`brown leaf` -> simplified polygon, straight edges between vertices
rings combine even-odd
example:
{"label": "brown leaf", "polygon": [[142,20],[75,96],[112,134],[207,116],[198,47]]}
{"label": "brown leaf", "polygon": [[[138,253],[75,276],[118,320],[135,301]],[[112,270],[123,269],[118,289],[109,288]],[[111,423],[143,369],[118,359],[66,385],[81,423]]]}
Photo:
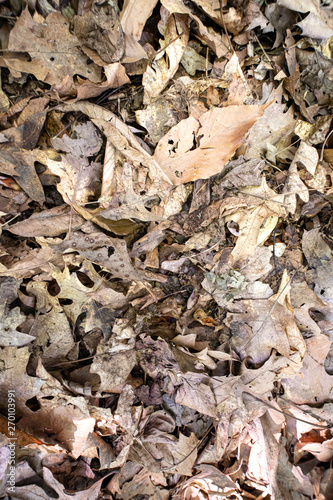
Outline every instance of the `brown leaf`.
{"label": "brown leaf", "polygon": [[329,246],[322,237],[319,229],[313,229],[307,232],[305,230],[302,241],[302,249],[307,260],[310,268],[307,273],[307,280],[309,283],[314,282],[315,284],[314,290],[320,299],[332,306],[333,302],[333,281],[331,272],[333,264],[333,259],[332,252]]}
{"label": "brown leaf", "polygon": [[16,181],[32,200],[36,200],[41,205],[45,200],[44,192],[40,181],[35,169],[34,165],[38,158],[38,151],[29,151],[22,149],[17,150],[13,149],[14,150],[0,151],[0,172],[6,175],[13,177]]}
{"label": "brown leaf", "polygon": [[130,82],[125,69],[119,62],[107,65],[106,65],[104,69],[106,78],[106,81],[99,84],[94,83],[88,81],[81,84],[77,89],[77,100],[87,99],[92,97],[96,97],[108,89],[120,87]]}
{"label": "brown leaf", "polygon": [[58,188],[65,198],[76,204],[84,204],[90,200],[90,196],[94,195],[96,191],[96,184],[102,167],[97,163],[88,160],[89,157],[97,153],[101,149],[102,141],[91,121],[86,123],[78,124],[73,127],[73,138],[66,136],[51,139],[53,147],[66,153],[65,161],[61,162],[49,162],[49,171],[60,177],[60,185]]}
{"label": "brown leaf", "polygon": [[[156,55],[152,65],[147,67],[142,80],[145,92],[143,101],[147,104],[159,95],[177,71],[181,58],[182,58],[189,39],[189,32],[187,22],[187,16],[179,14],[171,14],[167,13],[167,18],[163,20],[162,33],[164,37],[163,41],[160,40],[161,48],[160,50],[162,53]],[[165,60],[163,56],[164,51],[166,55]]]}
{"label": "brown leaf", "polygon": [[58,236],[69,231],[71,227],[80,226],[84,221],[84,219],[73,211],[72,212],[70,207],[66,205],[61,205],[63,206],[55,207],[50,209],[35,213],[29,218],[21,222],[18,222],[12,225],[7,228],[11,233],[22,236],[29,237],[51,237]]}
{"label": "brown leaf", "polygon": [[216,108],[203,114],[198,121],[191,117],[181,122],[170,130],[159,142],[154,153],[154,157],[166,174],[176,185],[204,178],[208,178],[222,171],[224,166],[240,145],[245,134],[262,114],[266,106],[251,106],[243,105],[241,106],[231,106],[224,108]]}
{"label": "brown leaf", "polygon": [[54,87],[61,85],[65,77],[69,77],[72,87],[74,74],[78,74],[95,82],[99,81],[100,77],[98,68],[94,65],[87,66],[86,57],[80,52],[78,39],[70,33],[68,20],[59,12],[52,12],[45,20],[37,15],[32,18],[27,7],[22,13],[9,35],[8,49],[17,52],[29,52],[32,61],[21,64],[19,59],[12,55],[10,59],[4,56],[5,61],[11,71],[20,71],[33,74],[38,79]]}
{"label": "brown leaf", "polygon": [[141,37],[144,26],[147,20],[151,15],[156,4],[157,4],[157,0],[146,0],[144,3],[140,4],[135,0],[130,0],[124,3],[122,11],[120,13],[120,18],[122,27],[125,33],[132,36],[135,40],[139,41]]}

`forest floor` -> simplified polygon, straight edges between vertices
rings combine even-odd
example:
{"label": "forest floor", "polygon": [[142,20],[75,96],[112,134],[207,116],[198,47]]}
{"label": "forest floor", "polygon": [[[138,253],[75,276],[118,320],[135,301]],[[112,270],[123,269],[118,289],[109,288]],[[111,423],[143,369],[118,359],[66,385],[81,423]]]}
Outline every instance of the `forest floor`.
{"label": "forest floor", "polygon": [[333,256],[333,136],[332,132],[333,74],[333,0],[143,0],[75,1],[61,4],[58,0],[4,0],[0,5],[0,231],[0,498],[11,499],[219,500],[223,499],[322,500],[333,498]]}

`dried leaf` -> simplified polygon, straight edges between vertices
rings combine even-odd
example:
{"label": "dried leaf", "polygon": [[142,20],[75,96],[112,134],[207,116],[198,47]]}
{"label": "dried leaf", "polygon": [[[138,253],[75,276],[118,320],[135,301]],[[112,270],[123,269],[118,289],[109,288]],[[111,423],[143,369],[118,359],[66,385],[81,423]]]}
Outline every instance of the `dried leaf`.
{"label": "dried leaf", "polygon": [[333,304],[333,282],[331,270],[333,263],[332,252],[328,244],[325,242],[320,233],[320,228],[304,232],[302,243],[302,248],[310,268],[307,273],[307,281],[315,283],[314,291],[320,299],[329,304]]}
{"label": "dried leaf", "polygon": [[47,237],[51,237],[58,236],[69,231],[71,227],[75,227],[81,225],[84,221],[84,219],[74,212],[71,211],[70,207],[63,205],[62,206],[53,208],[39,212],[34,213],[31,217],[22,222],[18,222],[8,227],[9,231],[14,234],[27,237],[38,237],[42,236]]}
{"label": "dried leaf", "polygon": [[152,14],[153,10],[157,3],[157,0],[149,0],[144,2],[144,4],[139,4],[134,0],[129,0],[124,3],[122,11],[120,13],[120,18],[122,27],[125,33],[134,37],[135,40],[139,41],[141,37],[144,26],[147,20]]}
{"label": "dried leaf", "polygon": [[77,100],[81,100],[99,96],[101,94],[108,89],[120,87],[130,82],[125,69],[119,62],[115,63],[106,65],[104,69],[106,78],[106,81],[99,84],[96,84],[90,81],[82,83],[77,90]]}
{"label": "dried leaf", "polygon": [[37,175],[34,164],[38,159],[38,154],[37,150],[33,151],[29,151],[22,149],[18,150],[12,149],[14,150],[0,151],[0,172],[6,175],[13,177],[16,181],[32,200],[36,200],[41,205],[45,200],[44,192],[40,181]]}
{"label": "dried leaf", "polygon": [[231,106],[224,108],[216,108],[203,114],[198,121],[191,117],[171,129],[159,142],[155,151],[154,157],[169,178],[177,185],[203,178],[207,178],[222,171],[224,166],[240,145],[245,134],[265,110],[265,106]]}
{"label": "dried leaf", "polygon": [[79,124],[73,127],[73,139],[65,135],[61,138],[54,138],[51,140],[52,144],[58,151],[62,151],[66,153],[66,160],[62,162],[49,162],[49,170],[54,174],[60,176],[60,192],[68,199],[74,203],[79,204],[84,204],[90,200],[90,196],[94,195],[96,190],[95,183],[98,182],[98,175],[101,170],[101,166],[97,163],[89,162],[88,158],[98,152],[102,146],[102,141],[92,123],[90,122],[83,124]]}
{"label": "dried leaf", "polygon": [[29,52],[32,61],[22,63],[19,58],[12,56],[3,56],[10,71],[32,73],[37,79],[41,80],[55,88],[62,85],[64,78],[69,78],[71,87],[73,84],[73,76],[78,73],[82,76],[94,82],[98,82],[100,77],[98,68],[94,65],[87,66],[86,57],[80,52],[78,39],[70,33],[68,20],[59,12],[54,12],[41,21],[37,16],[32,18],[27,7],[22,13],[9,35],[8,49],[17,52]]}
{"label": "dried leaf", "polygon": [[[160,40],[161,52],[156,55],[152,65],[147,67],[142,80],[145,91],[144,97],[144,101],[147,105],[153,99],[157,97],[167,85],[170,80],[174,75],[182,58],[189,39],[189,32],[187,24],[187,16],[179,14],[170,14],[164,22],[163,31],[164,41]],[[163,56],[164,52],[167,55],[165,60]]]}

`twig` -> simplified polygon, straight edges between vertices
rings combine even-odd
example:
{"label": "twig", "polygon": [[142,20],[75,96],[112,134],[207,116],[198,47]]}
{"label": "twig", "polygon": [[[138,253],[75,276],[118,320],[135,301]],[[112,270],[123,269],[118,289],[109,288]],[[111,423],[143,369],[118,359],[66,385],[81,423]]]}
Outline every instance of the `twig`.
{"label": "twig", "polygon": [[228,49],[233,52],[235,52],[232,46],[231,42],[226,26],[223,13],[223,9],[222,0],[219,0],[220,6],[220,15],[223,25],[224,30],[228,40],[229,45]]}
{"label": "twig", "polygon": [[333,129],[332,129],[327,136],[328,137],[326,137],[321,150],[320,159],[319,159],[321,163],[323,161],[324,149],[327,142],[329,138],[333,132]]}
{"label": "twig", "polygon": [[333,424],[324,425],[316,424],[313,423],[300,418],[295,416],[292,414],[287,412],[280,409],[278,409],[269,403],[256,396],[255,396],[250,392],[249,392],[245,390],[242,392],[249,395],[252,397],[257,400],[261,402],[270,408],[279,413],[294,419],[303,423],[309,424],[310,425],[316,428],[325,429],[331,429],[333,426]]}
{"label": "twig", "polygon": [[180,38],[184,33],[185,32],[183,32],[178,35],[178,36],[173,39],[167,44],[156,52],[154,56],[153,61],[154,61],[159,54],[163,52],[172,44]]}

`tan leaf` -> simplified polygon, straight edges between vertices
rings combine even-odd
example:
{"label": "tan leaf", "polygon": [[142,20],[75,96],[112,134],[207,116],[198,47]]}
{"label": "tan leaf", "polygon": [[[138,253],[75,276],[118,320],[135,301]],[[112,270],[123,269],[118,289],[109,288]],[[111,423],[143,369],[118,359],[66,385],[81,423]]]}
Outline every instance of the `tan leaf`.
{"label": "tan leaf", "polygon": [[117,148],[118,145],[121,149],[121,154],[125,153],[131,155],[129,159],[133,161],[135,160],[148,169],[148,174],[150,183],[147,187],[147,194],[152,194],[165,192],[166,187],[171,186],[171,182],[156,161],[142,146],[126,124],[110,111],[89,102],[82,102],[75,104],[58,106],[60,110],[67,112],[76,111],[80,111],[88,115],[91,120],[98,126],[102,127],[111,143]]}
{"label": "tan leaf", "polygon": [[203,114],[198,121],[191,117],[181,122],[170,130],[159,142],[156,148],[154,157],[166,174],[176,185],[212,176],[222,171],[224,166],[240,145],[245,134],[262,114],[266,106],[252,106],[243,105],[239,106],[231,106],[224,108],[216,108]]}
{"label": "tan leaf", "polygon": [[42,236],[47,237],[52,237],[57,236],[70,230],[70,228],[80,225],[84,222],[84,219],[73,211],[72,212],[70,207],[66,205],[63,205],[58,207],[54,207],[50,209],[35,213],[29,218],[24,221],[15,223],[7,228],[11,233],[22,236],[29,237],[38,237]]}
{"label": "tan leaf", "polygon": [[[86,57],[80,52],[78,39],[70,33],[68,20],[59,12],[53,12],[41,23],[39,19],[36,21],[31,16],[27,7],[23,12],[10,33],[8,49],[18,52],[28,52],[31,58],[30,62],[24,64],[21,71],[33,74],[37,79],[45,82],[52,86],[61,84],[64,77],[69,77],[73,86],[73,78],[74,74],[79,74],[84,77],[96,82],[100,79],[99,70],[95,65],[86,65]],[[3,56],[10,70],[13,66],[13,68],[20,71],[20,61],[12,56],[10,60]]]}
{"label": "tan leaf", "polygon": [[[163,32],[164,40],[160,40],[161,48],[162,53],[156,55],[152,65],[148,66],[143,76],[142,82],[145,90],[144,101],[147,105],[153,99],[157,97],[167,85],[170,80],[174,75],[182,58],[189,39],[189,32],[187,24],[187,16],[177,14],[171,15],[167,18]],[[165,52],[165,60],[163,56]]]}
{"label": "tan leaf", "polygon": [[162,0],[161,2],[164,7],[171,13],[177,13],[186,14],[190,16],[192,20],[196,23],[199,33],[199,38],[209,46],[214,52],[218,58],[225,56],[229,52],[228,45],[228,40],[227,36],[214,31],[211,27],[208,29],[198,16],[193,13],[191,8],[183,3],[182,0]]}
{"label": "tan leaf", "polygon": [[92,97],[96,97],[108,89],[120,87],[130,82],[125,69],[119,62],[107,65],[104,69],[106,78],[106,81],[99,84],[94,83],[89,81],[81,84],[77,89],[77,100],[87,99]]}
{"label": "tan leaf", "polygon": [[153,10],[157,3],[157,0],[147,0],[143,3],[139,3],[135,0],[126,0],[120,13],[120,18],[122,27],[125,33],[132,36],[135,40],[139,41],[141,37],[144,26],[147,20],[152,14]]}
{"label": "tan leaf", "polygon": [[45,198],[43,189],[40,181],[35,169],[34,163],[38,158],[38,150],[28,151],[24,149],[14,149],[10,150],[0,151],[0,172],[6,175],[13,177],[20,186],[28,195],[32,199],[36,201],[40,204],[44,203]]}
{"label": "tan leaf", "polygon": [[101,166],[97,163],[89,161],[88,157],[97,153],[101,149],[102,141],[91,121],[86,123],[78,124],[73,127],[74,138],[66,136],[51,139],[53,147],[66,153],[66,160],[62,162],[48,162],[49,171],[60,177],[60,184],[58,188],[65,198],[76,204],[83,204],[89,201],[89,197],[95,195],[96,187],[95,185],[98,181],[98,176],[101,170]]}

